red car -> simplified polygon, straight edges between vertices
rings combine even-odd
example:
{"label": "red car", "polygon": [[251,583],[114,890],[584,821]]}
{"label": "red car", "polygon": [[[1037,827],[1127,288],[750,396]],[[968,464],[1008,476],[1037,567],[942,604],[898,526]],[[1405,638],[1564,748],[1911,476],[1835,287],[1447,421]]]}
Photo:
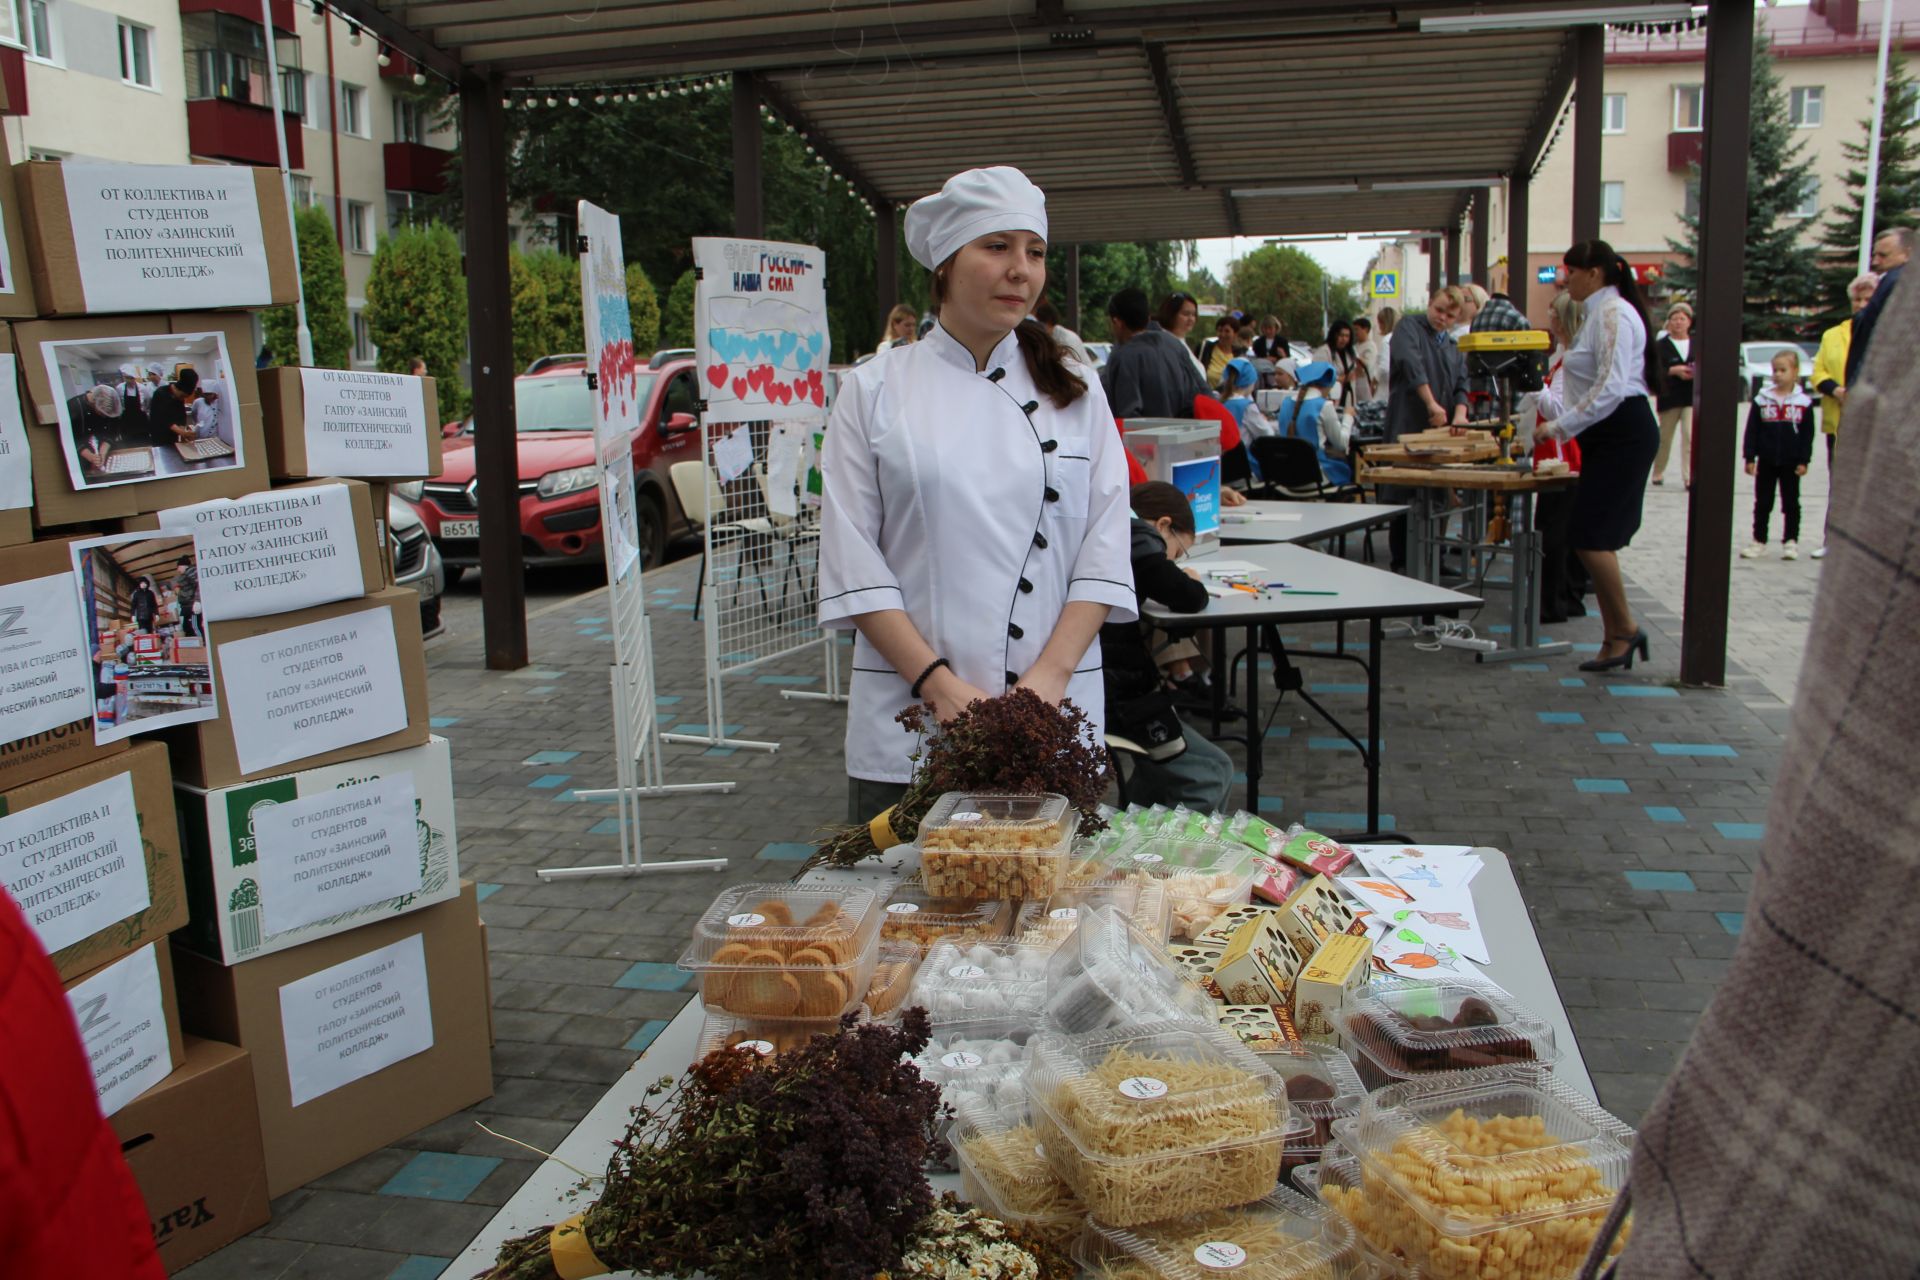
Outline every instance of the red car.
{"label": "red car", "polygon": [[[570,359],[543,366],[515,380],[520,524],[525,564],[539,566],[598,562],[604,555],[594,454],[592,397],[584,361]],[[669,469],[675,462],[700,460],[694,362],[682,359],[638,373],[642,425],[632,441],[642,567],[651,568],[662,560],[670,540],[693,531],[671,485]],[[442,556],[450,583],[479,562],[478,521],[471,419],[445,442],[443,472],[423,486],[420,514]]]}

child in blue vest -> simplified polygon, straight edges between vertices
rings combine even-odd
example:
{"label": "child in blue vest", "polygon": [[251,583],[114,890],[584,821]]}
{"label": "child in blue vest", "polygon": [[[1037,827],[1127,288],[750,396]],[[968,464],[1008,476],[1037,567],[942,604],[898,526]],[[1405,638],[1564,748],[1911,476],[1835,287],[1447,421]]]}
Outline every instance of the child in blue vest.
{"label": "child in blue vest", "polygon": [[1282,403],[1277,415],[1277,427],[1280,434],[1305,439],[1314,445],[1325,481],[1332,486],[1352,483],[1353,470],[1349,455],[1350,427],[1331,396],[1336,377],[1333,365],[1325,362],[1312,362],[1297,369],[1299,389]]}

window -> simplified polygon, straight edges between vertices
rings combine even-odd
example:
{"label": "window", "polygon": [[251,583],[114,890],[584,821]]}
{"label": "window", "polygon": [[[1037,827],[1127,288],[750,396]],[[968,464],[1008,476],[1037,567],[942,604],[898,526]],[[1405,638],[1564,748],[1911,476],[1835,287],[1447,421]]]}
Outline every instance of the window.
{"label": "window", "polygon": [[[194,12],[181,15],[182,42],[185,54],[186,98],[190,100],[221,99],[271,107],[273,96],[268,74],[267,52],[261,24],[214,12]],[[298,37],[276,34],[275,54],[280,70],[283,108],[300,113],[305,96]]]}
{"label": "window", "polygon": [[698,410],[698,400],[693,379],[690,375],[683,373],[676,376],[669,385],[664,399],[662,424],[676,414],[695,414]]}
{"label": "window", "polygon": [[1626,94],[1605,94],[1603,101],[1603,119],[1602,132],[1609,134],[1623,134],[1626,130]]}
{"label": "window", "polygon": [[151,89],[155,87],[152,60],[152,34],[151,29],[122,20],[118,24],[121,76],[126,83]]}
{"label": "window", "polygon": [[372,340],[370,327],[363,313],[358,310],[351,312],[351,320],[353,340],[352,359],[356,365],[372,365],[377,359],[377,349]]}
{"label": "window", "polygon": [[52,62],[57,61],[54,34],[53,0],[15,0],[15,14],[16,28],[21,34],[21,40],[28,55],[38,60]]}
{"label": "window", "polygon": [[1704,90],[1702,85],[1675,85],[1674,90],[1674,122],[1673,127],[1675,131],[1699,131],[1703,129],[1704,119]]}
{"label": "window", "polygon": [[347,248],[353,252],[365,254],[372,254],[374,238],[371,225],[371,206],[365,202],[347,200],[345,206]]}
{"label": "window", "polygon": [[1804,218],[1817,218],[1820,212],[1819,194],[1820,186],[1818,177],[1809,177],[1806,185],[1802,190],[1800,201],[1794,208],[1789,211],[1789,216]]}
{"label": "window", "polygon": [[310,175],[290,174],[292,198],[294,209],[302,209],[314,204],[313,183]]}
{"label": "window", "polygon": [[429,127],[426,110],[420,102],[403,98],[396,98],[393,103],[394,113],[394,141],[410,143],[424,143]]}
{"label": "window", "polygon": [[1624,182],[1603,182],[1601,197],[1601,223],[1618,223],[1624,220],[1623,208],[1624,204]]}
{"label": "window", "polygon": [[1688,179],[1684,185],[1683,205],[1686,218],[1697,222],[1700,216],[1701,204],[1701,187],[1698,179]]}
{"label": "window", "polygon": [[390,232],[406,225],[411,225],[415,219],[415,210],[418,204],[415,193],[388,191],[387,196],[387,225]]}
{"label": "window", "polygon": [[342,132],[364,138],[371,137],[366,107],[366,90],[362,87],[341,82],[340,87],[340,113],[339,126]]}
{"label": "window", "polygon": [[1789,106],[1790,123],[1797,128],[1818,128],[1823,123],[1824,109],[1824,91],[1821,86],[1796,88],[1790,89]]}

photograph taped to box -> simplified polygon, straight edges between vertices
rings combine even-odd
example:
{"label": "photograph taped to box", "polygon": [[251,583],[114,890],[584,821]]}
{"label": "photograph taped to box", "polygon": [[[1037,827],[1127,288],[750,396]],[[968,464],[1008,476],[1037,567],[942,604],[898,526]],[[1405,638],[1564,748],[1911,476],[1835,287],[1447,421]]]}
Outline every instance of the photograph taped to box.
{"label": "photograph taped to box", "polygon": [[46,342],[41,347],[72,487],[79,490],[153,481],[203,471],[239,468],[245,464],[242,408],[231,386],[231,356],[222,331],[191,333],[146,333],[100,339],[76,339]]}
{"label": "photograph taped to box", "polygon": [[140,732],[212,719],[217,715],[217,697],[204,626],[199,616],[197,556],[193,537],[134,533],[73,541],[70,547],[86,638],[96,671],[95,739],[103,744]]}
{"label": "photograph taped to box", "polygon": [[32,504],[32,477],[26,425],[20,396],[17,359],[11,352],[0,353],[0,512],[26,511]]}

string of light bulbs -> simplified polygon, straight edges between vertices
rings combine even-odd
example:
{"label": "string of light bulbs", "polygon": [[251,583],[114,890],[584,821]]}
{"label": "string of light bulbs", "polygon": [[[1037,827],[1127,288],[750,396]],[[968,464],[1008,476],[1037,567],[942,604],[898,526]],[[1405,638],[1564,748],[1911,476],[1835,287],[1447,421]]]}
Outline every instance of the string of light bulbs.
{"label": "string of light bulbs", "polygon": [[[364,29],[359,22],[335,11],[334,16],[340,19],[347,27],[349,44],[357,48],[363,44]],[[323,24],[331,7],[322,0],[310,0],[309,7],[314,24]],[[377,65],[384,70],[391,66],[394,53],[386,43],[380,42],[378,46]],[[416,87],[424,87],[428,82],[428,75],[425,69],[416,64],[410,80]]]}

